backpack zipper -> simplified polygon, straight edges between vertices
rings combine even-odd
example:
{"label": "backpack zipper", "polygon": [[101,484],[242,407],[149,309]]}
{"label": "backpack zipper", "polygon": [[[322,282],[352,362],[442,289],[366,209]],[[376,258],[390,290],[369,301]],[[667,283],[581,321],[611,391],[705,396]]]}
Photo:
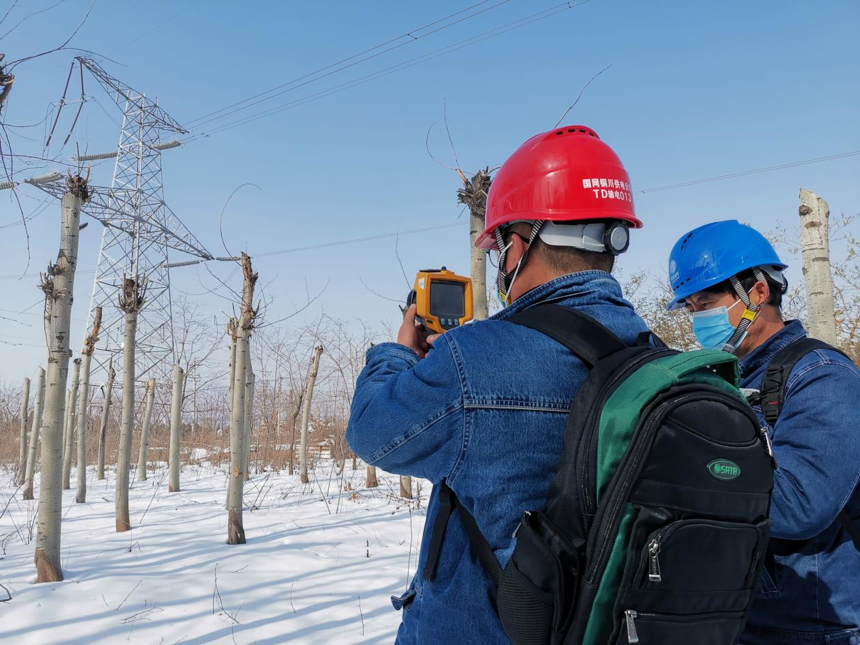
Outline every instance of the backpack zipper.
{"label": "backpack zipper", "polygon": [[659,538],[655,538],[649,545],[649,582],[661,582],[662,578],[660,570],[659,560],[659,556],[661,545]]}
{"label": "backpack zipper", "polygon": [[759,433],[763,439],[764,444],[766,448],[767,452],[771,459],[774,470],[778,469],[778,465],[773,450],[772,443],[766,428],[764,427],[759,427]]}
{"label": "backpack zipper", "polygon": [[639,638],[637,633],[635,621],[639,614],[634,610],[626,610],[625,612],[628,641],[631,645],[639,642]]}

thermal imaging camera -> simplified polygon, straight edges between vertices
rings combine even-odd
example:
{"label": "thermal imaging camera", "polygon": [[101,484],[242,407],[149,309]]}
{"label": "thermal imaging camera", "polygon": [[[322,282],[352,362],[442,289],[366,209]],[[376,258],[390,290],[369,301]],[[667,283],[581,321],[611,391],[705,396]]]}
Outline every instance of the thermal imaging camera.
{"label": "thermal imaging camera", "polygon": [[417,305],[416,319],[429,331],[440,333],[462,325],[471,320],[473,316],[473,306],[472,283],[470,278],[457,275],[443,267],[439,270],[429,269],[417,272],[414,288],[407,298],[406,306]]}

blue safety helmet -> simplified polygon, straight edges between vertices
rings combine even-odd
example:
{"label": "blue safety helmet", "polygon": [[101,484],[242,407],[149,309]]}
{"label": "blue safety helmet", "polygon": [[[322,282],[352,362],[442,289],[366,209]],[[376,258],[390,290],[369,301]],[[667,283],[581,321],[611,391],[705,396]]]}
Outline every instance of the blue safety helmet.
{"label": "blue safety helmet", "polygon": [[727,220],[704,225],[684,235],[673,247],[669,261],[669,277],[674,296],[667,309],[671,310],[681,308],[685,298],[727,280],[745,270],[759,267],[779,282],[786,283],[780,274],[787,267],[780,259],[769,241],[760,233],[751,227],[740,223],[736,220]]}

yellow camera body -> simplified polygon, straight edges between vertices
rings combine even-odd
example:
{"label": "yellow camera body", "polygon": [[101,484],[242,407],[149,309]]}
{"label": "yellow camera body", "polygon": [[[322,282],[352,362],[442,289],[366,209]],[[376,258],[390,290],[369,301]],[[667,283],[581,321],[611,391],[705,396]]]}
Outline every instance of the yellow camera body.
{"label": "yellow camera body", "polygon": [[464,324],[473,318],[473,305],[472,282],[470,278],[458,275],[442,267],[442,270],[422,270],[417,273],[413,290],[407,298],[407,307],[417,304],[417,318],[430,332],[441,333]]}

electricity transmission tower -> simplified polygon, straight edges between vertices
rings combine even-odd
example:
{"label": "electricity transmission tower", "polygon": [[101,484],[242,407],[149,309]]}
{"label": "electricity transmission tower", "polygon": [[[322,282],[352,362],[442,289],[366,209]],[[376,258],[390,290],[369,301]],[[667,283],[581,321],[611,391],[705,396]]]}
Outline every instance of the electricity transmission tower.
{"label": "electricity transmission tower", "polygon": [[[111,153],[77,157],[79,162],[116,157],[110,189],[90,186],[92,197],[82,210],[103,224],[101,245],[90,305],[89,320],[90,325],[97,307],[102,307],[103,315],[98,349],[94,356],[93,381],[106,377],[108,362],[113,357],[113,368],[120,368],[124,320],[124,314],[117,306],[124,275],[145,281],[146,303],[139,313],[136,357],[136,379],[143,381],[154,375],[160,377],[167,373],[175,359],[168,259],[168,250],[172,249],[206,260],[214,259],[164,202],[160,151],[180,145],[176,141],[160,142],[162,133],[187,134],[186,130],[153,101],[110,75],[90,58],[77,57],[78,64],[87,69],[123,111],[123,120],[118,149]],[[60,198],[65,185],[58,173],[54,181],[38,178],[29,182]]]}

